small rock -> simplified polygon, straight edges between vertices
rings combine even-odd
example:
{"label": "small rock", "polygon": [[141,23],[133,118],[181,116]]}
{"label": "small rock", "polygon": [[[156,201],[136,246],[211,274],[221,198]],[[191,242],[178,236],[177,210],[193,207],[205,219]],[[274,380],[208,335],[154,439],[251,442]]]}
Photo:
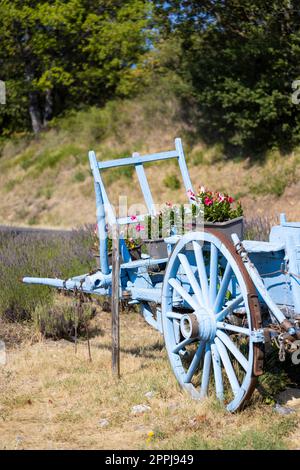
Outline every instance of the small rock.
{"label": "small rock", "polygon": [[153,398],[155,394],[155,392],[153,391],[149,391],[145,393],[145,397],[149,399]]}
{"label": "small rock", "polygon": [[140,405],[136,405],[132,407],[131,413],[135,415],[143,414],[143,413],[151,411],[151,407],[147,405],[141,404]]}
{"label": "small rock", "polygon": [[16,446],[17,448],[21,445],[23,441],[23,437],[19,435],[17,435],[15,439],[16,441]]}
{"label": "small rock", "polygon": [[282,415],[288,415],[296,412],[295,411],[295,410],[289,407],[281,406],[281,405],[277,403],[274,407],[274,410],[278,413]]}
{"label": "small rock", "polygon": [[109,421],[108,420],[104,418],[105,419],[100,419],[98,423],[99,426],[103,428],[103,427],[107,427],[109,425]]}

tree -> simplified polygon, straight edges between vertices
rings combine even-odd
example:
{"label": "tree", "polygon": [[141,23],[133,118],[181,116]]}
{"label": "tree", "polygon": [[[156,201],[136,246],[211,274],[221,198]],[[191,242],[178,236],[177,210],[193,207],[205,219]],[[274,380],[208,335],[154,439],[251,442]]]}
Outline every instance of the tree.
{"label": "tree", "polygon": [[197,100],[201,118],[198,123],[202,136],[209,142],[222,140],[228,149],[236,152],[243,148],[256,153],[262,152],[273,146],[279,146],[284,152],[300,142],[300,128],[299,109],[291,102],[292,81],[300,77],[300,12],[297,0],[212,0],[196,1],[172,0],[168,2],[156,2],[162,33],[167,38],[173,35],[181,41],[181,64],[178,70],[185,81],[190,83],[192,91]]}
{"label": "tree", "polygon": [[[116,90],[128,70],[133,67],[147,48],[149,13],[149,3],[145,0],[53,0],[46,1],[0,0],[0,57],[1,79],[7,82],[7,106],[0,109],[0,126],[4,129],[17,129],[26,126],[28,112],[33,132],[38,133],[54,115],[69,107],[75,107],[81,104],[103,104]],[[16,114],[18,119],[14,120]]]}

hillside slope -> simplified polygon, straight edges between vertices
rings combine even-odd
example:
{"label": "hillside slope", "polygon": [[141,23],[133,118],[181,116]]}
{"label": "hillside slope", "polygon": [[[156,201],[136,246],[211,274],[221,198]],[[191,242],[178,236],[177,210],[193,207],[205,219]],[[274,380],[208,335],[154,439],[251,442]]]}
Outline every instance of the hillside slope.
{"label": "hillside slope", "polygon": [[[131,155],[135,151],[142,153],[173,149],[175,136],[182,138],[192,181],[195,188],[204,185],[214,190],[226,191],[241,199],[247,216],[262,216],[274,217],[280,212],[286,212],[289,218],[300,219],[300,206],[298,202],[300,165],[300,151],[282,158],[276,151],[270,152],[262,164],[253,163],[247,158],[237,161],[226,158],[220,145],[208,148],[196,139],[192,126],[185,124],[178,101],[172,95],[163,95],[159,99],[151,94],[131,100],[110,102],[104,109],[92,108],[70,114],[54,122],[51,128],[37,139],[25,135],[12,139],[3,146],[0,161],[0,224],[9,224],[58,227],[73,227],[95,221],[95,208],[93,184],[89,169],[87,153],[91,148],[96,151],[98,159],[105,159]],[[158,166],[150,165],[147,172],[150,185],[156,202],[172,201],[177,202],[186,201],[183,186],[178,188],[176,163],[162,162]],[[128,205],[142,200],[136,176],[127,166],[119,171],[115,170],[105,173],[105,181],[108,186],[111,199],[116,202],[117,194],[128,194]]]}

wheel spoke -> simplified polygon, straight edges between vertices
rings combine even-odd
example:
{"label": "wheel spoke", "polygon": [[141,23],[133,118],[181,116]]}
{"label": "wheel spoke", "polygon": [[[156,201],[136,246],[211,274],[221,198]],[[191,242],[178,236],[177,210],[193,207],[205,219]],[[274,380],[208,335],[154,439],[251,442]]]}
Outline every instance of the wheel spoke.
{"label": "wheel spoke", "polygon": [[219,338],[215,338],[215,343],[221,358],[223,364],[230,383],[232,390],[235,396],[239,391],[240,387],[234,370],[232,365],[228,354],[224,345],[220,340]]}
{"label": "wheel spoke", "polygon": [[217,313],[216,317],[216,321],[222,321],[227,315],[233,311],[233,309],[237,307],[243,300],[243,296],[241,295],[239,295],[239,296],[228,304],[227,305],[221,312]]}
{"label": "wheel spoke", "polygon": [[167,315],[167,318],[180,320],[182,318],[182,314],[173,312],[171,311],[172,312],[167,312],[166,317]]}
{"label": "wheel spoke", "polygon": [[221,282],[220,288],[217,295],[214,305],[214,312],[216,313],[219,311],[223,304],[224,299],[232,274],[232,269],[229,263],[229,261],[226,266],[222,281]]}
{"label": "wheel spoke", "polygon": [[178,343],[179,343],[181,338],[180,327],[180,322],[178,320],[174,319],[174,321],[172,323],[173,328],[174,332],[175,342]]}
{"label": "wheel spoke", "polygon": [[218,330],[217,333],[218,338],[221,340],[234,356],[241,365],[245,371],[247,371],[249,366],[248,360],[245,357],[236,346],[232,341],[227,334],[222,331]]}
{"label": "wheel spoke", "polygon": [[204,302],[205,302],[206,306],[209,306],[208,282],[205,265],[204,261],[202,248],[197,242],[193,242],[193,246],[196,260],[197,267],[202,290]]}
{"label": "wheel spoke", "polygon": [[173,350],[172,351],[173,353],[177,353],[187,345],[194,341],[195,341],[195,340],[191,338],[188,338],[184,340],[177,344]]}
{"label": "wheel spoke", "polygon": [[169,283],[181,296],[194,310],[198,310],[199,308],[199,304],[182,286],[176,279],[173,278],[168,280]]}
{"label": "wheel spoke", "polygon": [[205,342],[203,341],[201,341],[193,358],[188,369],[185,377],[184,382],[187,383],[191,382],[191,380],[199,364],[203,354],[204,350]]}
{"label": "wheel spoke", "polygon": [[222,329],[246,335],[246,336],[250,336],[250,330],[247,328],[241,327],[224,322],[217,322],[216,325],[218,329]]}
{"label": "wheel spoke", "polygon": [[219,400],[223,400],[224,396],[224,391],[222,374],[221,361],[220,356],[217,349],[215,344],[213,343],[211,346],[212,359],[214,374],[215,383],[216,395]]}
{"label": "wheel spoke", "polygon": [[201,306],[204,306],[203,297],[199,284],[192,270],[186,255],[182,254],[179,254],[178,256],[190,283],[198,301]]}
{"label": "wheel spoke", "polygon": [[200,393],[201,397],[203,397],[207,396],[207,393],[210,376],[211,364],[211,353],[210,344],[207,344],[206,346],[204,359],[202,375],[201,388]]}
{"label": "wheel spoke", "polygon": [[210,257],[210,280],[209,293],[209,297],[210,305],[213,306],[217,295],[217,291],[218,271],[218,251],[217,247],[213,244],[211,244]]}

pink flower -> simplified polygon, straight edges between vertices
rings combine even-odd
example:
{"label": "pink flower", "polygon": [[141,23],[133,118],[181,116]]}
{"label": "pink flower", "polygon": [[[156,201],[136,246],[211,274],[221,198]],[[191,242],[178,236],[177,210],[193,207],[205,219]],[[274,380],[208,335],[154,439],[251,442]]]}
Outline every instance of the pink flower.
{"label": "pink flower", "polygon": [[204,200],[204,204],[207,206],[209,206],[213,204],[213,201],[208,197],[207,196]]}
{"label": "pink flower", "polygon": [[168,207],[172,207],[174,205],[170,202],[166,202],[166,204]]}
{"label": "pink flower", "polygon": [[190,189],[187,191],[187,196],[188,194],[189,199],[194,200],[196,199],[195,196],[194,192]]}
{"label": "pink flower", "polygon": [[135,215],[133,215],[129,218],[133,221],[137,221],[137,216]]}
{"label": "pink flower", "polygon": [[234,197],[233,199],[230,195],[228,198],[228,201],[231,205],[234,201]]}
{"label": "pink flower", "polygon": [[224,202],[226,198],[225,197],[225,196],[220,193],[218,193],[218,201],[220,202]]}
{"label": "pink flower", "polygon": [[145,226],[144,226],[140,224],[137,224],[135,228],[137,232],[139,232],[145,230]]}

